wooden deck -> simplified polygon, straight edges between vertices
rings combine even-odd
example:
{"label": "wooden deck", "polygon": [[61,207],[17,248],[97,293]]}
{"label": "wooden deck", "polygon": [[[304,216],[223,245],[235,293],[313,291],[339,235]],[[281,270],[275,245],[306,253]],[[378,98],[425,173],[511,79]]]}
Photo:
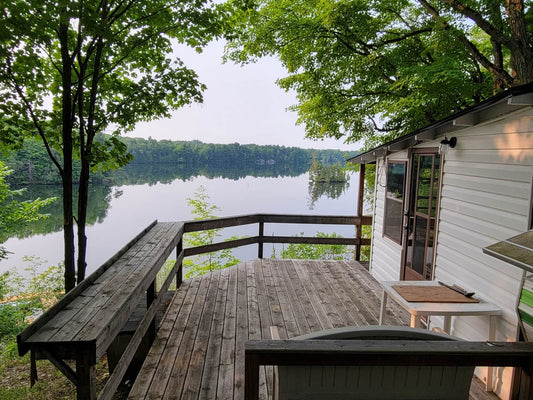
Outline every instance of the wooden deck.
{"label": "wooden deck", "polygon": [[[381,292],[380,284],[358,262],[275,260],[262,258],[185,281],[175,295],[166,313],[156,340],[130,393],[130,399],[244,399],[244,343],[250,339],[270,339],[270,326],[277,326],[282,339],[325,329],[353,325],[374,325],[378,323]],[[384,322],[390,325],[409,325],[409,315],[391,301]],[[267,399],[271,381],[271,369],[265,368],[260,376],[261,388],[260,398]],[[472,387],[471,399],[495,398],[480,389],[477,381]]]}

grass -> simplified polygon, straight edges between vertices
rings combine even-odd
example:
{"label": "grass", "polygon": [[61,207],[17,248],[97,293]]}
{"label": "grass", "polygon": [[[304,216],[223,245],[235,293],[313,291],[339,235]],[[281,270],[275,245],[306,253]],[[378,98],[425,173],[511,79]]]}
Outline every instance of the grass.
{"label": "grass", "polygon": [[30,361],[29,356],[13,358],[6,355],[2,355],[0,361],[0,400],[30,400],[65,399],[71,399],[75,398],[75,388],[52,364],[46,361],[38,361],[37,364],[39,380],[34,387],[30,388]]}
{"label": "grass", "polygon": [[[37,360],[38,382],[30,389],[30,360],[29,355],[22,357],[13,357],[3,353],[0,357],[0,400],[51,400],[76,399],[76,391],[74,385],[64,376],[47,360]],[[97,385],[98,390],[102,389],[109,376],[107,364],[105,357],[97,364],[96,376],[98,384]],[[129,390],[129,386],[125,385],[114,395],[114,400],[122,400],[126,398]]]}

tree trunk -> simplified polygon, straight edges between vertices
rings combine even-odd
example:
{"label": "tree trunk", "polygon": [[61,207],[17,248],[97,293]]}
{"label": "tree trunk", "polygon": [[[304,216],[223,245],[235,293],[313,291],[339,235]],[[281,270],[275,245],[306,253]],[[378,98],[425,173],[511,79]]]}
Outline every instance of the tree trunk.
{"label": "tree trunk", "polygon": [[512,45],[511,49],[511,55],[510,60],[513,79],[513,86],[528,83],[533,81],[533,44],[531,39],[531,35],[528,31],[524,10],[524,5],[522,0],[507,0],[506,8],[507,10]]}
{"label": "tree trunk", "polygon": [[[493,62],[498,70],[504,70],[504,60],[503,56],[502,47],[500,43],[495,41],[496,40],[491,40],[493,56]],[[494,94],[504,89],[504,83],[500,76],[493,74],[493,82]]]}
{"label": "tree trunk", "polygon": [[72,119],[71,69],[72,62],[69,55],[68,42],[68,20],[60,22],[59,37],[61,45],[62,69],[63,78],[62,95],[62,131],[63,165],[62,181],[63,191],[63,211],[64,251],[64,267],[65,289],[67,292],[76,286],[76,282],[75,272],[74,241],[73,200],[72,177],[73,179],[72,164],[72,148],[73,144],[72,135],[72,130],[73,126]]}
{"label": "tree trunk", "polygon": [[[90,164],[89,160],[92,155],[92,147],[96,132],[94,126],[95,112],[100,74],[101,62],[104,45],[103,37],[98,37],[92,74],[92,78],[87,119],[87,130],[86,132],[83,116],[84,104],[82,96],[84,92],[80,90],[80,97],[79,101],[80,113],[80,125],[79,132],[81,167],[79,187],[78,210],[78,274],[77,276],[78,284],[85,278],[86,266],[87,239],[86,232],[86,227],[90,170]],[[105,0],[102,4],[104,13],[108,11]],[[85,77],[86,69],[81,69],[80,74]]]}
{"label": "tree trunk", "polygon": [[80,174],[78,208],[77,232],[78,238],[77,280],[78,285],[85,277],[86,267],[87,238],[86,233],[87,208],[88,204],[89,174],[90,174],[89,163],[86,158],[82,156],[82,166]]}

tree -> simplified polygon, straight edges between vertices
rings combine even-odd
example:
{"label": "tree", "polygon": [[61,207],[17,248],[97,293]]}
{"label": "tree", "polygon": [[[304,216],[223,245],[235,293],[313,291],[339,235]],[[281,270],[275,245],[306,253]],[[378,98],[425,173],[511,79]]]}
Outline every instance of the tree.
{"label": "tree", "polygon": [[316,202],[324,195],[331,199],[335,199],[340,197],[350,185],[350,175],[348,170],[344,166],[339,163],[335,164],[325,165],[321,164],[315,157],[308,171],[309,175],[308,191],[309,193],[309,201],[308,205],[310,209],[313,209]]}
{"label": "tree", "polygon": [[[326,245],[300,244],[293,243],[282,247],[280,254],[282,259],[310,259],[333,260],[344,260],[348,261],[354,259],[354,254],[353,247],[342,245]],[[329,234],[318,231],[315,237],[324,238],[342,238],[342,236],[335,233]],[[303,236],[302,232],[299,236]],[[273,258],[276,258],[275,253]]]}
{"label": "tree", "polygon": [[5,178],[12,172],[0,161],[0,260],[7,257],[8,251],[1,244],[5,242],[11,235],[21,228],[25,223],[45,217],[39,213],[39,209],[44,206],[51,203],[54,199],[53,198],[45,199],[38,199],[31,201],[25,201],[21,202],[16,200],[15,197],[21,194],[21,190],[11,190],[9,185],[5,182]]}
{"label": "tree", "polygon": [[[203,87],[194,71],[187,68],[179,58],[172,58],[175,43],[185,44],[200,50],[208,41],[222,33],[225,12],[223,6],[212,6],[208,0],[105,0],[99,1],[77,0],[19,0],[6,3],[0,12],[3,23],[0,33],[0,139],[4,146],[19,146],[26,137],[39,137],[62,180],[65,259],[65,288],[70,290],[85,277],[87,240],[85,232],[88,190],[91,171],[125,165],[131,158],[118,136],[133,129],[136,123],[169,116],[171,111],[191,102],[201,102]],[[81,169],[78,177],[73,176],[72,161],[80,159]],[[73,203],[74,182],[79,183],[77,211]],[[77,264],[75,260],[74,220],[77,224]],[[107,132],[109,136],[98,138],[101,132]]]}
{"label": "tree", "polygon": [[292,108],[299,113],[299,123],[305,124],[307,136],[313,138],[330,137],[345,138],[348,143],[366,139],[367,147],[422,127],[491,96],[495,91],[533,81],[533,20],[530,12],[531,0],[305,0],[258,0],[245,2],[241,8],[239,33],[232,38],[226,56],[240,63],[250,62],[267,55],[279,57],[289,75],[278,80],[279,87],[297,92],[299,103]]}
{"label": "tree", "polygon": [[[231,249],[227,249],[196,256],[192,258],[184,259],[185,276],[189,277],[201,275],[210,272],[232,266],[240,262],[240,260],[233,256]],[[188,204],[191,208],[191,212],[194,216],[194,220],[203,220],[216,218],[216,212],[221,209],[217,206],[211,204],[209,196],[205,188],[201,185],[195,193],[194,198],[187,198]],[[186,247],[195,247],[213,244],[215,240],[221,237],[221,228],[187,233],[184,237],[184,242]],[[236,237],[230,237],[228,240],[239,239]]]}

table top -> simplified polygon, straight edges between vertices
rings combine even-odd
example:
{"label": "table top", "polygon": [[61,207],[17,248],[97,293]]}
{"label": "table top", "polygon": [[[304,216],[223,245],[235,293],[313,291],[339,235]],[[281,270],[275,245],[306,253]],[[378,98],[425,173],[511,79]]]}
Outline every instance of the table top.
{"label": "table top", "polygon": [[383,281],[381,284],[386,293],[393,298],[404,308],[413,315],[438,315],[442,316],[451,315],[501,315],[501,309],[495,305],[482,299],[475,295],[473,297],[480,302],[474,303],[464,303],[408,302],[395,290],[393,286],[439,286],[439,283],[435,281]]}

